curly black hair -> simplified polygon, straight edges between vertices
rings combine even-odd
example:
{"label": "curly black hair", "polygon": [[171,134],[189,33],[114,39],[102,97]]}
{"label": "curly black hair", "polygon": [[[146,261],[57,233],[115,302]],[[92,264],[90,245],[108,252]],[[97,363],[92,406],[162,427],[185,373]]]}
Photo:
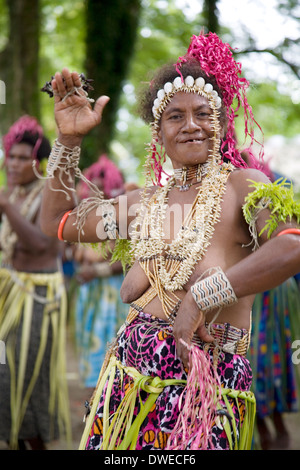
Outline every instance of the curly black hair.
{"label": "curly black hair", "polygon": [[[42,159],[47,158],[49,157],[51,150],[51,146],[49,140],[44,136],[42,136],[42,139],[40,144],[37,150],[36,155],[37,160],[41,161]],[[18,139],[16,143],[25,143],[33,147],[34,148],[37,142],[40,137],[38,133],[34,134],[28,131],[25,131],[22,136]]]}

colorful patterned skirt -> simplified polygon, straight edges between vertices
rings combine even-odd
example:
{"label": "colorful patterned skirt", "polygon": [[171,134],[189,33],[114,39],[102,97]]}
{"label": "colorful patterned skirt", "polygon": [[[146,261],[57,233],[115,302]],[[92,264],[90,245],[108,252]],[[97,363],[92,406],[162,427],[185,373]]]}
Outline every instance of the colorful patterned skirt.
{"label": "colorful patterned skirt", "polygon": [[[97,388],[90,404],[91,408],[79,449],[95,450],[128,449],[145,450],[166,449],[170,448],[170,437],[180,415],[185,396],[189,375],[176,354],[176,348],[171,325],[140,311],[137,318],[119,334],[113,352],[102,367]],[[218,357],[214,348],[208,348],[205,354],[210,365],[217,361],[216,370],[221,383],[219,399],[216,407],[217,411],[210,424],[208,445],[196,448],[219,449],[242,449],[251,447],[252,435],[255,412],[255,397],[249,390],[251,386],[252,373],[248,360],[243,356],[218,350]],[[186,449],[193,449],[193,438],[183,444],[179,442],[177,448]],[[202,376],[199,380],[205,383],[206,377]],[[199,421],[201,412],[194,418]],[[199,344],[199,350],[204,348]]]}

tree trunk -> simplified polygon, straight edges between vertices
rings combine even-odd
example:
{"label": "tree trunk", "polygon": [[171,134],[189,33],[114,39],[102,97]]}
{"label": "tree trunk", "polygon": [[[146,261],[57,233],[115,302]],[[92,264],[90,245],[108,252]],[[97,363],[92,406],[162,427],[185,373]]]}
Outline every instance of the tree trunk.
{"label": "tree trunk", "polygon": [[95,91],[89,95],[95,98],[105,94],[110,97],[110,101],[105,109],[102,122],[83,141],[81,162],[82,166],[87,166],[97,159],[100,154],[108,151],[110,143],[113,137],[117,111],[119,106],[119,101],[122,90],[122,85],[127,75],[131,58],[133,54],[139,16],[141,7],[140,0],[88,0],[86,11],[87,34],[86,41],[86,76],[94,80],[93,84]]}
{"label": "tree trunk", "polygon": [[218,10],[217,5],[219,0],[204,0],[203,5],[203,15],[206,21],[206,26],[208,30],[209,31],[218,34],[219,32],[219,25]]}
{"label": "tree trunk", "polygon": [[5,83],[6,95],[6,104],[1,106],[0,132],[3,134],[8,131],[9,126],[23,114],[29,114],[34,116],[39,119],[38,53],[39,53],[39,26],[40,22],[39,11],[39,0],[7,0],[7,4],[9,15],[9,28],[8,42],[6,47],[0,54],[0,67],[1,79]]}

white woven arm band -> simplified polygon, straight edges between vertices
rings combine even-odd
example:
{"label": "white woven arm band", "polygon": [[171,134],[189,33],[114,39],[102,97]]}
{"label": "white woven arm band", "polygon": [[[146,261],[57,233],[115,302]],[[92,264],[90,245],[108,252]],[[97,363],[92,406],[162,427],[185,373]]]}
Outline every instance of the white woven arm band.
{"label": "white woven arm band", "polygon": [[103,202],[101,206],[102,210],[102,212],[104,231],[106,232],[108,239],[113,239],[113,240],[117,239],[119,234],[116,219],[116,210],[114,206],[111,202],[107,201],[109,202]]}
{"label": "white woven arm band", "polygon": [[191,288],[191,292],[194,299],[200,310],[205,313],[214,309],[231,305],[237,302],[237,298],[233,289],[225,273],[219,268],[217,268],[217,272],[207,277],[196,282]]}
{"label": "white woven arm band", "polygon": [[81,148],[77,146],[71,149],[67,147],[62,144],[56,139],[55,141],[48,159],[47,168],[47,176],[51,178],[53,177],[56,170],[61,169],[68,173],[72,169],[77,169],[79,161]]}

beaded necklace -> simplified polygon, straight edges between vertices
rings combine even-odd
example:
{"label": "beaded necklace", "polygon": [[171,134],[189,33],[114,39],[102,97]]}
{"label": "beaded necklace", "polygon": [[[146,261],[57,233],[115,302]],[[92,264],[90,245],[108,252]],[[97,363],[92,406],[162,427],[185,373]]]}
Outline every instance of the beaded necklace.
{"label": "beaded necklace", "polygon": [[[179,189],[179,191],[185,191],[189,190],[192,185],[196,184],[201,182],[202,178],[207,172],[208,162],[203,164],[199,164],[192,167],[187,167],[179,168],[174,170],[174,176],[176,181],[181,180],[179,184],[175,184],[174,187]],[[192,182],[195,177],[196,181]]]}

